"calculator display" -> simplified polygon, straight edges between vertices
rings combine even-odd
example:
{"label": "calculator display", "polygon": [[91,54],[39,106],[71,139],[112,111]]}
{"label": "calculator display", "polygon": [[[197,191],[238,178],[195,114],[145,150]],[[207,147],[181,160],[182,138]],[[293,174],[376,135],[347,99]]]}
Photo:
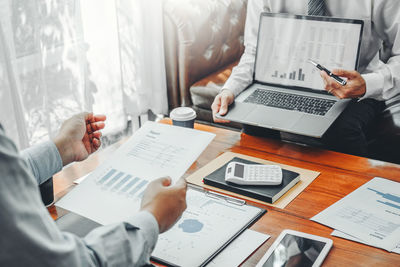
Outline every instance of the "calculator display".
{"label": "calculator display", "polygon": [[235,164],[235,169],[234,176],[241,178],[245,177],[244,176],[244,165],[239,164]]}

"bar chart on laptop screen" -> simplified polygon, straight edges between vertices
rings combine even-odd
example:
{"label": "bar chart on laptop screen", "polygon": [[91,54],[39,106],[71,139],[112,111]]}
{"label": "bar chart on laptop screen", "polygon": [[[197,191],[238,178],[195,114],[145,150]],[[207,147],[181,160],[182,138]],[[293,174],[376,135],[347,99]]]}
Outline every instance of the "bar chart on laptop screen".
{"label": "bar chart on laptop screen", "polygon": [[307,61],[311,59],[330,69],[338,68],[343,69],[354,70],[356,62],[361,25],[355,24],[321,21],[298,20],[291,18],[269,17],[263,17],[260,32],[257,51],[257,56],[255,72],[256,72],[256,80],[269,83],[275,83],[305,87],[323,90],[323,83],[318,70]]}

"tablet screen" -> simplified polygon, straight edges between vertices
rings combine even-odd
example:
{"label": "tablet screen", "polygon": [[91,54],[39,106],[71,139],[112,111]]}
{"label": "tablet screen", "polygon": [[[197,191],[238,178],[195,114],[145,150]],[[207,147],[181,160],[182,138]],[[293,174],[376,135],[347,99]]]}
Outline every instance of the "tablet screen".
{"label": "tablet screen", "polygon": [[283,266],[288,267],[298,266],[305,267],[312,266],[318,257],[322,250],[327,243],[315,240],[289,234],[286,234],[274,251],[262,266],[265,267],[279,267]]}

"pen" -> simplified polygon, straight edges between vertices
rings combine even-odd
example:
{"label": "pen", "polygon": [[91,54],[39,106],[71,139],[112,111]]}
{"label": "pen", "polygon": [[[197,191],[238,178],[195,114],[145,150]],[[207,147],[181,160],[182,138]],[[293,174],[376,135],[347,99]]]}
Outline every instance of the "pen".
{"label": "pen", "polygon": [[310,59],[307,61],[316,67],[320,70],[325,72],[337,82],[343,86],[344,86],[348,83],[347,82],[338,76],[334,74],[329,70],[327,69],[323,66],[317,63]]}

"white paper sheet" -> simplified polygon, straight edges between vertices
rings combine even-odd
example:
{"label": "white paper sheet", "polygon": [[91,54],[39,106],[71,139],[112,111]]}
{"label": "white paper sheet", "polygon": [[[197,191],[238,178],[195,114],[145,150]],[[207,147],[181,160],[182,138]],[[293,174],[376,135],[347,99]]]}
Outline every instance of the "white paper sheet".
{"label": "white paper sheet", "polygon": [[174,182],[178,180],[198,157],[216,135],[210,133],[186,128],[151,122],[148,122],[140,129],[126,142],[80,184],[55,204],[60,207],[66,209],[88,218],[101,224],[108,224],[127,219],[138,211],[143,193],[149,182],[159,177],[170,176]]}
{"label": "white paper sheet", "polygon": [[[168,231],[160,235],[154,250],[151,256],[179,266],[199,266],[209,258],[249,223],[260,214],[261,210],[255,206],[233,204],[224,199],[215,196],[211,196],[202,191],[189,189],[187,193],[187,209],[183,214],[179,221]],[[222,266],[233,266],[225,264]]]}
{"label": "white paper sheet", "polygon": [[400,239],[400,183],[392,181],[382,178],[376,177],[333,205],[318,214],[310,219],[350,235],[368,244],[391,251],[395,248]]}
{"label": "white paper sheet", "polygon": [[[330,234],[333,236],[339,237],[345,239],[346,239],[371,246],[372,245],[365,242],[352,236],[337,230],[335,230]],[[391,251],[392,252],[399,254],[400,254],[400,243],[398,243],[396,247],[396,248]]]}
{"label": "white paper sheet", "polygon": [[75,180],[74,181],[73,183],[75,184],[79,184],[83,182],[91,173],[89,173]]}
{"label": "white paper sheet", "polygon": [[244,232],[219,254],[206,266],[208,267],[233,266],[238,266],[248,257],[259,247],[267,240],[271,237],[266,234],[260,233],[249,229]]}

